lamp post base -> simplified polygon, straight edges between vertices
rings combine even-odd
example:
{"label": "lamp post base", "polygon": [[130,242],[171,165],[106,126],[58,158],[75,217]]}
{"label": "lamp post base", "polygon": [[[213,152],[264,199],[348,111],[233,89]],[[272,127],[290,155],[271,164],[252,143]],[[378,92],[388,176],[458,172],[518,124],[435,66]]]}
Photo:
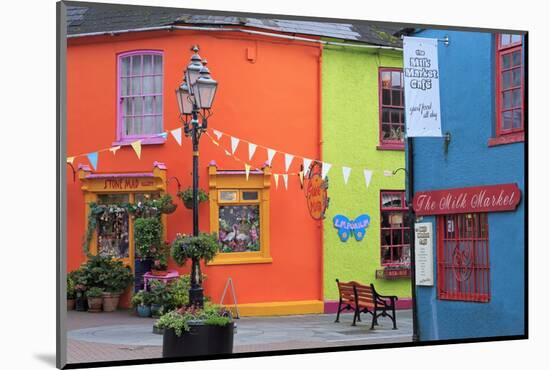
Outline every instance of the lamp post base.
{"label": "lamp post base", "polygon": [[189,291],[189,304],[198,308],[203,308],[204,304],[204,299],[203,288],[199,286],[195,287],[192,287]]}

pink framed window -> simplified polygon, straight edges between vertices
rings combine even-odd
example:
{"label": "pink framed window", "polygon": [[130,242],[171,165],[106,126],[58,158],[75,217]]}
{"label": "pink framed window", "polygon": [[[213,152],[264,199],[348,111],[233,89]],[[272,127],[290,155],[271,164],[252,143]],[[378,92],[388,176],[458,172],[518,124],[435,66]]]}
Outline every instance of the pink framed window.
{"label": "pink framed window", "polygon": [[379,68],[379,100],[380,142],[379,149],[387,149],[404,150],[404,85],[403,72],[401,68]]}
{"label": "pink framed window", "polygon": [[439,299],[482,302],[490,302],[490,278],[488,227],[488,215],[484,213],[471,213],[469,214],[457,214],[438,216],[437,221],[438,232],[437,237],[437,290]]}
{"label": "pink framed window", "polygon": [[382,266],[394,267],[401,266],[410,266],[410,245],[408,208],[407,207],[404,191],[381,191],[380,200],[381,224],[381,262]]}
{"label": "pink framed window", "polygon": [[496,138],[501,137],[508,136],[517,138],[517,140],[509,140],[506,142],[523,141],[524,124],[524,76],[522,35],[497,34],[496,53]]}
{"label": "pink framed window", "polygon": [[152,143],[161,142],[165,140],[155,135],[163,132],[163,54],[159,51],[136,51],[120,54],[118,58],[118,94],[119,98],[118,109],[117,140],[121,143],[127,143],[139,139],[147,139],[142,143]]}

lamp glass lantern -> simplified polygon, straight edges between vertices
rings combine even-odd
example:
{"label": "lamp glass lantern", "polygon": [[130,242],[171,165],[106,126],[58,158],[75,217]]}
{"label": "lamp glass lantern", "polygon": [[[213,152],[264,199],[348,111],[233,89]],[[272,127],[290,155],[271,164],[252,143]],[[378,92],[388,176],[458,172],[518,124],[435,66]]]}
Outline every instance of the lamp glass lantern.
{"label": "lamp glass lantern", "polygon": [[211,78],[208,73],[203,73],[197,80],[193,88],[194,92],[196,95],[196,103],[198,108],[205,109],[210,109],[212,106],[217,88],[218,82]]}
{"label": "lamp glass lantern", "polygon": [[180,112],[183,115],[188,115],[192,114],[193,108],[192,96],[190,94],[189,88],[185,80],[176,91],[176,95]]}

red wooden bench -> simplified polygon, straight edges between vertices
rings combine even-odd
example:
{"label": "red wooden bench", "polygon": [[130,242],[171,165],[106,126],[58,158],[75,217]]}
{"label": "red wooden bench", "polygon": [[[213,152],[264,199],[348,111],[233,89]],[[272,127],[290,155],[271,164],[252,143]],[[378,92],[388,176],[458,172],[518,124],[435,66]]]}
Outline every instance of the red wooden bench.
{"label": "red wooden bench", "polygon": [[337,316],[335,322],[339,322],[339,318],[340,312],[346,309],[353,309],[354,315],[352,326],[356,326],[356,321],[361,321],[360,316],[361,313],[369,313],[372,317],[371,330],[378,324],[378,317],[390,317],[393,323],[393,329],[397,329],[395,311],[395,302],[399,299],[395,296],[387,296],[378,294],[375,289],[373,283],[368,286],[352,281],[347,283],[341,282],[336,278],[340,295]]}

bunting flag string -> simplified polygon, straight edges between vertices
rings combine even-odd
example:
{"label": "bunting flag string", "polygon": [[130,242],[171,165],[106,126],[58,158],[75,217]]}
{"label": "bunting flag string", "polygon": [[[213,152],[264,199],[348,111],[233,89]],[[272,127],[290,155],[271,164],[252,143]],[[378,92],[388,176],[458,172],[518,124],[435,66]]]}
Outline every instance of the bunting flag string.
{"label": "bunting flag string", "polygon": [[231,137],[231,150],[232,154],[234,154],[237,148],[239,143],[239,139],[234,137]]}
{"label": "bunting flag string", "polygon": [[135,152],[139,160],[141,157],[141,140],[137,140],[137,141],[131,143],[131,145]]}
{"label": "bunting flag string", "polygon": [[178,144],[179,145],[181,146],[182,144],[182,131],[181,127],[173,130],[171,130],[171,133]]}
{"label": "bunting flag string", "polygon": [[[258,147],[263,148],[267,153],[267,165],[271,166],[274,158],[277,153],[284,154],[284,163],[285,173],[279,174],[273,174],[277,188],[279,175],[283,177],[284,184],[286,190],[288,187],[288,175],[294,175],[299,176],[300,182],[303,186],[304,180],[304,176],[307,176],[312,162],[317,162],[322,164],[321,176],[324,179],[335,164],[308,158],[262,146],[243,139],[228,135],[216,129],[211,129],[216,138],[212,137],[207,131],[206,133],[213,144],[221,148],[221,138],[225,135],[230,137],[231,145],[231,151],[224,149],[226,155],[233,158],[237,161],[244,163],[247,180],[251,169],[261,170],[245,162],[234,155],[241,141],[248,144],[248,161],[252,160]],[[114,155],[122,147],[118,145],[82,154],[67,156],[67,163],[73,164],[76,157],[86,156],[93,169],[97,171],[99,153],[109,151]],[[180,147],[182,144],[182,128],[180,127],[169,131]],[[298,172],[289,172],[293,162],[296,157],[300,158],[303,162],[303,169]],[[340,165],[335,165],[342,168],[343,181],[347,186],[352,169],[351,167]],[[138,158],[141,159],[142,140],[136,140],[130,144]],[[363,171],[366,187],[369,187],[374,171],[367,168],[363,167]],[[156,135],[167,140],[168,131],[160,133]],[[391,172],[387,170],[383,172],[385,176]]]}
{"label": "bunting flag string", "polygon": [[256,149],[257,145],[252,143],[247,144],[249,145],[249,161],[251,161]]}

